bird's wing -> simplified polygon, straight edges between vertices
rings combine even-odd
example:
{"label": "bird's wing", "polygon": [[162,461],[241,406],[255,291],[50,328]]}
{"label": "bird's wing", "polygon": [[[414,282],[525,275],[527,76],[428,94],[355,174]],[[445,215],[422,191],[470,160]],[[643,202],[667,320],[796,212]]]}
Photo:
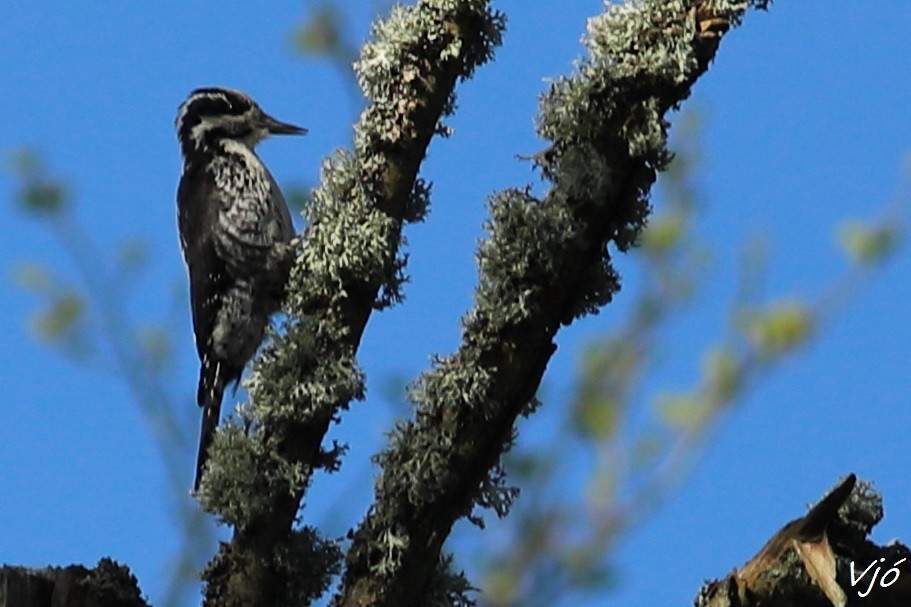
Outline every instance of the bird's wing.
{"label": "bird's wing", "polygon": [[231,278],[223,261],[219,256],[212,238],[211,227],[216,220],[220,202],[215,193],[214,185],[210,178],[191,177],[185,174],[180,183],[178,217],[183,253],[188,268],[193,324],[196,345],[200,360],[204,358],[219,310],[221,298],[231,285]]}
{"label": "bird's wing", "polygon": [[271,202],[275,207],[279,233],[279,240],[282,242],[290,242],[294,234],[294,227],[287,203],[274,177],[269,170],[265,168],[266,174],[269,180],[271,191]]}

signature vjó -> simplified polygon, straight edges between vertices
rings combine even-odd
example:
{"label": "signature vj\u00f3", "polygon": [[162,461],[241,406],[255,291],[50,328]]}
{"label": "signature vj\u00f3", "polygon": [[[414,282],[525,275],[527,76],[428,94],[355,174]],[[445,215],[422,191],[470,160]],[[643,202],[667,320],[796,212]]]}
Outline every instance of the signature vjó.
{"label": "signature vj\u00f3", "polygon": [[[891,568],[887,569],[880,580],[880,586],[885,589],[895,583],[899,578],[901,573],[897,566],[908,559],[902,558],[895,562]],[[855,587],[877,563],[886,562],[884,557],[878,560],[874,560],[860,575],[859,577],[855,577],[855,565],[852,560],[850,563],[851,586]],[[875,571],[868,587],[864,592],[858,591],[858,596],[862,598],[868,596],[874,585],[882,567],[881,565],[876,567]],[[889,575],[893,577],[887,582]]]}

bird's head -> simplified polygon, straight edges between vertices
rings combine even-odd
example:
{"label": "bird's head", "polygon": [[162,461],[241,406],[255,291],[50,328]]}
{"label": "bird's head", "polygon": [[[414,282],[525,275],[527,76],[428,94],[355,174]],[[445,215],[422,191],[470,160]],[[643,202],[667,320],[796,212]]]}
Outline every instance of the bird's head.
{"label": "bird's head", "polygon": [[219,141],[230,139],[240,142],[252,149],[260,141],[273,134],[305,134],[307,130],[297,126],[279,121],[265,113],[251,97],[239,91],[226,88],[209,87],[194,90],[179,108],[175,124],[179,141],[184,154],[210,147]]}

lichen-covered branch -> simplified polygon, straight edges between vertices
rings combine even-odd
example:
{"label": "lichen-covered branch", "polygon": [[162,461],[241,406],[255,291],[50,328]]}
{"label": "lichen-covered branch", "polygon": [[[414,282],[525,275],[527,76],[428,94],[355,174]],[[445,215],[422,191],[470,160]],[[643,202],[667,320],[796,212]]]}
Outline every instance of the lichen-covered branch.
{"label": "lichen-covered branch", "polygon": [[377,25],[356,66],[360,83],[370,103],[355,127],[355,151],[337,153],[323,165],[321,183],[308,210],[309,226],[288,286],[286,332],[272,343],[258,361],[248,385],[251,405],[240,413],[244,426],[230,426],[218,435],[201,491],[202,504],[235,528],[234,538],[221,549],[206,571],[206,605],[302,605],[323,592],[341,560],[334,543],[321,540],[314,530],[292,528],[305,490],[315,468],[335,469],[340,449],[325,451],[320,446],[331,422],[353,400],[363,396],[363,378],[354,357],[370,312],[399,300],[404,259],[399,251],[403,224],[423,217],[430,189],[416,176],[432,136],[440,131],[440,119],[452,111],[456,81],[469,77],[475,68],[489,59],[502,34],[503,20],[484,0],[421,0],[416,6],[396,8],[387,20]]}
{"label": "lichen-covered branch", "polygon": [[373,507],[355,534],[337,606],[459,604],[458,589],[468,587],[463,578],[449,574],[440,551],[453,523],[479,505],[504,514],[517,490],[504,486],[498,460],[512,442],[517,415],[531,412],[539,382],[556,347],[553,341],[559,327],[608,303],[620,284],[610,261],[608,245],[624,251],[634,244],[649,211],[648,195],[657,173],[668,163],[665,114],[687,97],[694,82],[708,68],[723,34],[751,7],[766,8],[766,0],[643,0],[609,7],[589,22],[586,43],[589,53],[573,75],[556,81],[542,99],[537,131],[552,144],[534,159],[553,186],[543,200],[523,190],[502,191],[491,198],[487,240],[479,251],[480,279],[473,308],[463,320],[463,342],[455,355],[440,359],[417,382],[409,395],[417,408],[415,419],[397,428],[387,449],[377,457],[382,467]]}

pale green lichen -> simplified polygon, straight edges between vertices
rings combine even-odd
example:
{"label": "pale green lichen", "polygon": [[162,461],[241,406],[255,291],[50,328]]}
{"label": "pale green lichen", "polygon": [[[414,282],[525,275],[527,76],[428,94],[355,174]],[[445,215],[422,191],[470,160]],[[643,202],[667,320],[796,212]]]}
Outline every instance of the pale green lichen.
{"label": "pale green lichen", "polygon": [[308,479],[300,465],[274,456],[255,429],[246,429],[229,420],[216,435],[213,445],[213,454],[217,451],[217,457],[209,457],[207,472],[200,487],[199,498],[204,508],[217,510],[220,521],[242,529],[249,520],[260,520],[271,512],[275,488],[290,481],[292,487],[301,487]]}
{"label": "pale green lichen", "polygon": [[282,590],[283,598],[278,604],[294,607],[304,607],[312,605],[314,601],[324,594],[329,587],[333,579],[340,572],[342,556],[341,550],[335,541],[323,538],[315,528],[305,527],[291,532],[288,539],[278,546],[274,558],[275,566],[282,580],[287,580],[287,584]]}
{"label": "pale green lichen", "polygon": [[[634,245],[649,213],[649,191],[656,175],[668,163],[666,112],[687,97],[688,89],[712,56],[711,45],[701,38],[695,0],[643,0],[617,5],[609,3],[603,14],[590,20],[584,41],[589,56],[578,62],[572,75],[555,80],[541,99],[537,123],[538,133],[552,144],[533,159],[554,186],[542,200],[523,190],[507,190],[491,197],[487,236],[478,253],[480,275],[473,308],[463,319],[463,343],[457,355],[436,359],[432,369],[418,379],[408,396],[417,408],[414,421],[400,423],[391,434],[389,446],[375,459],[382,467],[375,507],[365,524],[367,535],[408,522],[417,512],[436,513],[464,500],[463,491],[468,491],[476,504],[504,516],[516,494],[496,466],[476,487],[461,476],[478,462],[470,459],[506,451],[513,440],[510,416],[531,412],[538,401],[503,402],[503,381],[516,382],[512,366],[520,363],[532,379],[540,364],[523,346],[552,347],[550,339],[559,327],[606,304],[619,289],[619,278],[610,261],[609,244],[623,252]],[[765,7],[763,0],[747,2],[715,0],[713,16],[735,25],[748,6]],[[523,400],[527,385],[505,397]],[[470,506],[459,514],[469,516]]]}

